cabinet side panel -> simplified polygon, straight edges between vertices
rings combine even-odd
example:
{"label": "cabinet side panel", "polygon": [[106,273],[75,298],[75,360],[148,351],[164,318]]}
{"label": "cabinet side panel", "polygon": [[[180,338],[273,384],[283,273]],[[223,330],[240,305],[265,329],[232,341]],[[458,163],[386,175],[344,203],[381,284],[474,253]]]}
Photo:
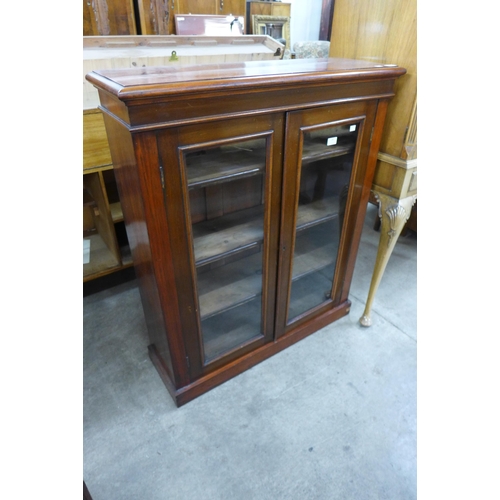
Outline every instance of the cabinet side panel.
{"label": "cabinet side panel", "polygon": [[115,175],[126,226],[127,234],[133,258],[136,275],[138,280],[142,304],[144,309],[150,342],[155,345],[158,352],[165,364],[164,368],[168,371],[169,376],[174,380],[174,374],[159,294],[154,272],[145,215],[132,139],[130,134],[126,128],[104,113],[104,119],[109,140]]}

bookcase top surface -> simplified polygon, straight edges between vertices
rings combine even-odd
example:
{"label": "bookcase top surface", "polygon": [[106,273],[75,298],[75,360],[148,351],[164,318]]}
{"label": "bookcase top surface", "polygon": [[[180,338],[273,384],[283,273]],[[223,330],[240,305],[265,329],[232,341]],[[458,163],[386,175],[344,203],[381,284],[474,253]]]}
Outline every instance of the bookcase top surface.
{"label": "bookcase top surface", "polygon": [[320,83],[394,79],[404,74],[406,70],[395,65],[388,64],[384,65],[369,61],[335,58],[309,59],[254,61],[231,63],[219,63],[178,67],[151,67],[97,70],[91,72],[85,77],[93,84],[114,94],[121,99],[142,98],[159,94],[187,94],[210,89],[219,90],[240,88],[273,87],[284,87],[304,83]]}

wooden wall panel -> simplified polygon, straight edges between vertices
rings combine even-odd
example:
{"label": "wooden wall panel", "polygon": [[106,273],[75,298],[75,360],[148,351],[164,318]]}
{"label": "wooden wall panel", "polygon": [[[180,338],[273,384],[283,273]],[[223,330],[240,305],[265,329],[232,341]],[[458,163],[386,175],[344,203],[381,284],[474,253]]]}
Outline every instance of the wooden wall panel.
{"label": "wooden wall panel", "polygon": [[[417,0],[383,0],[335,0],[331,37],[330,56],[359,59],[386,64],[396,64],[407,69],[407,74],[396,81],[396,96],[390,103],[381,146],[381,150],[391,155],[403,158],[408,157],[404,145],[407,128],[412,120],[412,113],[416,106],[417,80]],[[413,120],[414,133],[416,138],[416,120]]]}
{"label": "wooden wall panel", "polygon": [[137,34],[134,11],[133,0],[83,0],[83,36],[129,35],[133,35]]}
{"label": "wooden wall panel", "polygon": [[173,14],[170,8],[170,0],[138,0],[138,5],[140,21],[141,35],[166,35],[173,34]]}

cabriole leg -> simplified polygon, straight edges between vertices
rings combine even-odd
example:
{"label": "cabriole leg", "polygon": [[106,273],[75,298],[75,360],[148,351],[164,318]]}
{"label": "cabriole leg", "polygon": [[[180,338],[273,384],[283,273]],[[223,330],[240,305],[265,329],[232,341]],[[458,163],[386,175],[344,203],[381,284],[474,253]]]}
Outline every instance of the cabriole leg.
{"label": "cabriole leg", "polygon": [[366,327],[371,326],[372,322],[370,314],[374,298],[389,259],[399,236],[406,222],[410,216],[412,207],[416,199],[416,195],[401,199],[394,198],[384,194],[373,192],[379,203],[379,216],[381,220],[381,233],[376,260],[365,309],[360,321],[361,325]]}

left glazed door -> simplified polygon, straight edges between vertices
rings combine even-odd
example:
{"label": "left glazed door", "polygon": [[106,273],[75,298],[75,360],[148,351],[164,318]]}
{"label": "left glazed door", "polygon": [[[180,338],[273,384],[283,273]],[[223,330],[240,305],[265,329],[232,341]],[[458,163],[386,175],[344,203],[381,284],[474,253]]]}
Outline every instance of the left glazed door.
{"label": "left glazed door", "polygon": [[230,120],[200,125],[190,125],[158,133],[158,142],[163,178],[165,208],[174,260],[176,286],[179,296],[182,331],[191,379],[213,370],[273,340],[274,330],[280,199],[281,195],[283,124],[282,114]]}

